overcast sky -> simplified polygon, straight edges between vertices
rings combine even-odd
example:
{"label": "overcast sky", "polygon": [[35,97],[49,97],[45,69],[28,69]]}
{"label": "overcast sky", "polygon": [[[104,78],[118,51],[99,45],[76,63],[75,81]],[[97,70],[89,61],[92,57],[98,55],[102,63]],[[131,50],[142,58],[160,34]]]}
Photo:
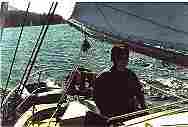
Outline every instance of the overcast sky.
{"label": "overcast sky", "polygon": [[[53,0],[0,0],[0,2],[4,1],[8,1],[10,5],[20,10],[26,10],[27,6],[29,1],[31,1],[31,5],[29,9],[30,12],[43,13],[48,13],[48,11]],[[142,2],[143,0],[55,0],[53,1],[58,1],[58,6],[55,13],[60,15],[64,17],[63,18],[67,19],[71,15],[76,1],[83,2],[115,2]],[[160,2],[160,0],[144,0],[145,3],[146,2]],[[175,2],[175,0],[165,0],[165,1],[163,0],[163,2]],[[178,3],[179,1],[176,0]]]}
{"label": "overcast sky", "polygon": [[[31,1],[31,4],[29,10],[30,12],[43,13],[48,13],[48,11],[53,1],[51,0],[0,0],[0,2],[5,1],[9,2],[9,5],[14,7],[20,10],[26,10],[26,9],[28,5],[29,1]],[[58,1],[58,5],[56,9],[55,13],[61,15],[66,19],[67,18],[71,15],[75,2],[74,0],[55,0]]]}

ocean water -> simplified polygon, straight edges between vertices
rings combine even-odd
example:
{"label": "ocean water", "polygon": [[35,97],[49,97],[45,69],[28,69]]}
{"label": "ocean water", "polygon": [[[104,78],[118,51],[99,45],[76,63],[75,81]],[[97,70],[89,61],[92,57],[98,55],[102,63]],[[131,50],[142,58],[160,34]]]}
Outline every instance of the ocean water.
{"label": "ocean water", "polygon": [[[110,57],[110,52],[112,45],[105,41],[99,41],[95,39],[89,38],[88,39],[91,45],[91,47],[87,53],[83,53],[80,49],[84,39],[84,37],[81,32],[80,32],[66,24],[59,25],[51,25],[49,28],[46,36],[37,58],[32,74],[39,70],[47,70],[42,72],[42,79],[50,79],[63,80],[66,76],[73,68],[74,65],[79,65],[90,69],[93,71],[98,73],[106,68],[110,68],[111,64]],[[188,71],[184,68],[179,68],[172,64],[166,64],[162,63],[162,61],[139,54],[131,51],[129,62],[129,67],[141,78],[152,80],[157,79],[168,81],[172,79],[180,80],[186,84],[188,81]],[[33,26],[31,27],[25,27],[23,33],[19,48],[16,57],[15,63],[12,70],[11,79],[9,83],[9,88],[13,88],[16,84],[16,82],[20,80],[29,59],[34,45],[35,44],[41,28],[41,26]],[[1,87],[5,86],[13,56],[18,39],[21,28],[17,27],[15,28],[5,28],[3,34],[2,39],[0,43],[0,61]],[[38,78],[35,74],[33,78]]]}

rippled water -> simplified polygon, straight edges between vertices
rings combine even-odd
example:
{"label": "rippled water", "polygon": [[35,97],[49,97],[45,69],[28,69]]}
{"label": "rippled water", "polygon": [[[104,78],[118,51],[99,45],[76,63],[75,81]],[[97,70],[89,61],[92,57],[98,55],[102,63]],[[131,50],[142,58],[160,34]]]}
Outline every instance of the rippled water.
{"label": "rippled water", "polygon": [[[43,78],[64,79],[67,74],[73,67],[73,65],[78,64],[85,67],[89,68],[95,72],[99,72],[106,68],[108,68],[111,66],[110,55],[110,50],[112,45],[104,42],[100,42],[94,39],[90,39],[90,43],[92,43],[92,47],[88,53],[88,54],[80,53],[81,45],[83,41],[83,35],[79,32],[66,24],[61,25],[53,25],[49,27],[48,31],[43,44],[39,53],[37,59],[35,70],[48,68],[53,70],[50,70],[45,73]],[[133,69],[139,77],[143,78],[152,79],[163,79],[174,78],[186,81],[188,80],[188,71],[184,69],[177,70],[177,67],[174,65],[163,66],[160,61],[146,56],[134,53],[130,54],[129,68]],[[32,50],[40,31],[41,27],[39,26],[35,26],[31,27],[25,27],[24,30],[16,58],[16,61],[12,73],[10,82],[9,87],[14,87],[17,80],[20,80],[26,65],[28,61],[31,54]],[[9,71],[20,30],[22,28],[18,27],[16,28],[8,28],[4,29],[2,40],[0,43],[1,59],[0,58],[1,70],[1,85],[5,85]],[[52,68],[59,68],[58,71]]]}

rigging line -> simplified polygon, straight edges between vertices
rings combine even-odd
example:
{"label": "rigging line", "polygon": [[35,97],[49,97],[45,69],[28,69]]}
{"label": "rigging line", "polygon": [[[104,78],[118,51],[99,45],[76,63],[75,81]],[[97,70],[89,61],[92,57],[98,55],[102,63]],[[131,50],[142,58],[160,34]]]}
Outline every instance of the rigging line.
{"label": "rigging line", "polygon": [[174,103],[166,104],[161,106],[157,106],[152,108],[147,109],[138,111],[136,112],[125,114],[126,115],[117,116],[110,118],[109,121],[112,121],[117,119],[124,118],[137,115],[138,114],[140,114],[154,109],[158,109],[164,107],[175,105],[185,102],[187,102],[188,100],[187,98],[185,98],[169,93],[165,92],[167,91],[162,90],[159,88],[152,86],[154,85],[149,85],[147,82],[146,84],[162,92],[167,93],[167,95],[172,95],[180,99],[181,99],[183,100]]}
{"label": "rigging line", "polygon": [[187,6],[188,4],[187,2],[182,3]]}
{"label": "rigging line", "polygon": [[[102,31],[98,31],[94,33],[95,32],[92,32],[97,30],[93,29],[96,28],[94,26],[91,27],[94,27],[94,28],[88,27],[90,26],[86,25],[85,25],[87,29],[91,30],[89,32],[85,32],[85,35],[86,33],[89,37],[96,38],[98,39],[96,40],[101,40],[101,38],[104,38],[103,34],[106,34]],[[70,26],[75,28],[76,30],[81,31],[81,27],[79,27],[83,24],[72,19],[72,21],[68,21],[68,23]],[[101,36],[101,37],[96,36],[96,35],[98,33],[102,33]],[[110,40],[112,40],[111,38]]]}
{"label": "rigging line", "polygon": [[162,24],[147,18],[137,15],[129,11],[125,11],[111,6],[109,5],[100,4],[104,6],[103,7],[111,8],[112,9],[127,15],[133,16],[139,19],[149,22],[162,28],[168,29],[175,32],[184,34],[184,35],[188,36],[188,32],[180,29],[177,29],[171,26]]}
{"label": "rigging line", "polygon": [[[166,43],[175,43],[171,41],[156,40],[148,38],[145,38],[141,36],[137,36],[128,34],[126,35],[130,38],[129,39],[133,37],[137,39],[142,39],[143,40],[157,42],[155,45],[159,44],[160,42],[160,44],[165,42]],[[80,31],[81,30],[77,27],[80,27],[74,24],[79,24],[80,26],[81,23],[73,19],[71,20],[73,21],[67,22],[70,24],[78,30]],[[87,28],[93,31],[96,31],[96,27],[92,25],[88,26],[87,24],[86,26]],[[121,40],[125,40],[128,38],[122,38],[121,36],[113,35],[113,38],[116,38]],[[96,32],[101,33],[107,35],[108,36],[113,34],[110,34],[104,31],[99,30]],[[91,35],[95,38],[97,38],[93,35]],[[112,40],[111,38],[110,40]],[[149,44],[151,44],[150,42]]]}
{"label": "rigging line", "polygon": [[[91,47],[90,48],[87,52],[86,54],[86,58],[88,55],[89,58],[89,55],[93,56],[94,52],[92,49],[94,49],[94,43],[90,40],[89,39],[87,36],[87,40]],[[86,65],[88,65],[89,66],[92,59],[89,59],[87,58]]]}
{"label": "rigging line", "polygon": [[[135,38],[142,38],[143,41],[143,39],[149,41],[154,41],[160,43],[164,42],[165,41],[151,39],[149,38],[145,38],[140,36],[130,35],[127,34],[128,37],[130,38],[134,37]],[[73,20],[68,22],[71,27],[73,26],[74,27],[78,30],[81,31],[79,27],[78,29],[79,26],[77,26],[83,24],[79,22],[73,19],[71,19]],[[96,31],[96,27],[92,25],[88,26],[87,24],[86,26],[87,28],[93,31]],[[109,36],[109,32],[107,35],[106,33],[108,32],[102,31],[100,30],[99,32],[99,30],[96,32],[104,34],[108,36]],[[121,39],[125,40],[126,40],[126,39],[116,35],[113,35],[113,38],[117,38],[123,40]],[[93,38],[97,38],[95,36],[88,33],[87,34],[87,35],[92,36]],[[107,37],[102,37],[105,38]],[[111,38],[110,40],[112,40]],[[173,43],[172,41],[171,43]]]}
{"label": "rigging line", "polygon": [[[152,108],[144,109],[146,110],[141,110],[134,112],[122,115],[109,118],[108,122],[109,121],[113,121],[119,119],[128,117],[133,116],[147,112],[151,110],[157,109],[165,107],[174,105],[182,103],[188,102],[188,99],[183,100],[172,103],[168,104],[161,105],[163,106],[157,106]],[[185,108],[187,108],[186,106]]]}
{"label": "rigging line", "polygon": [[71,76],[68,80],[68,84],[67,82],[68,85],[65,90],[65,92],[64,94],[63,92],[61,97],[58,102],[56,110],[54,112],[50,118],[49,122],[48,123],[48,127],[50,127],[50,124],[53,118],[59,109],[61,105],[61,103],[63,100],[64,99],[67,97],[64,98],[63,94],[64,95],[66,95],[69,87],[71,84],[71,82],[73,78],[73,72],[78,69],[78,65],[76,65],[72,68],[74,69],[71,71]]}
{"label": "rigging line", "polygon": [[[28,79],[31,72],[33,66],[35,62],[40,49],[42,44],[43,44],[43,41],[49,27],[50,19],[51,18],[49,18],[47,22],[47,25],[41,38],[38,48],[37,47],[35,54],[34,55],[33,62],[32,60],[31,65],[26,76],[26,78],[24,82],[23,81],[23,86],[25,86],[26,83]],[[55,6],[50,16],[50,17],[54,15],[54,13],[58,4],[58,1],[57,3],[56,1]],[[21,91],[21,94],[22,92],[24,88],[25,87],[23,87]]]}
{"label": "rigging line", "polygon": [[[87,27],[85,27],[85,32],[83,28],[83,23],[81,26],[82,32],[82,36],[84,39],[84,41],[87,40],[91,47],[90,46],[91,51],[90,49],[91,52],[91,54],[93,54],[92,49],[93,47],[94,49],[94,45],[93,42],[90,41],[88,35],[86,34],[87,32]],[[90,52],[88,51],[86,55],[88,55]],[[84,42],[83,41],[83,43],[84,43]],[[90,44],[90,42],[91,42],[91,43]],[[89,64],[89,61],[88,62]]]}
{"label": "rigging line", "polygon": [[61,106],[62,101],[67,98],[63,95],[66,95],[69,87],[71,84],[71,82],[73,78],[73,72],[77,70],[78,69],[78,65],[76,65],[72,68],[74,69],[71,71],[70,77],[67,82],[67,86],[64,91],[66,92],[62,92],[62,94],[58,102],[56,110],[54,112],[50,118],[49,123],[48,121],[48,126],[46,127],[50,127],[50,124],[53,118]]}
{"label": "rigging line", "polygon": [[[27,18],[30,5],[30,3],[29,1],[24,17],[23,22],[21,27],[21,31],[20,32],[17,44],[14,54],[10,69],[8,77],[6,84],[6,85],[3,91],[7,91],[5,90],[7,89],[10,78],[12,71],[15,60],[19,45],[20,45],[20,43],[23,31],[24,26],[26,22],[26,18]],[[5,101],[4,100],[5,96],[4,94],[1,102]],[[2,103],[1,104],[2,106]]]}
{"label": "rigging line", "polygon": [[[33,50],[32,48],[32,53],[26,67],[23,75],[21,79],[20,84],[21,85],[23,81],[29,67],[30,63],[31,63],[35,52],[36,52],[37,46],[41,37],[45,27],[45,24],[44,24],[41,29],[39,36],[35,44]],[[52,2],[51,6],[46,17],[46,21],[47,20],[49,15],[50,15],[51,10],[54,4],[54,2]]]}
{"label": "rigging line", "polygon": [[107,18],[104,14],[101,8],[96,4],[95,7],[96,5],[96,7],[103,17],[105,22],[106,22],[107,26],[109,26],[112,32],[113,30],[115,32],[116,31],[112,26],[110,23],[111,22],[108,22]]}
{"label": "rigging line", "polygon": [[[87,35],[87,38],[86,38],[91,47],[90,46],[90,50],[87,52],[86,56],[89,56],[89,53],[92,57],[94,53],[94,51],[93,49],[95,48],[94,41],[91,41],[90,39],[86,33],[85,31],[85,37]],[[88,58],[86,64],[89,65],[90,61],[89,62]]]}
{"label": "rigging line", "polygon": [[84,34],[84,27],[83,29],[84,25],[85,24],[81,24],[81,28],[82,38]]}
{"label": "rigging line", "polygon": [[[66,99],[66,97],[68,89],[70,86],[73,79],[73,75],[74,77],[73,72],[76,72],[74,71],[78,70],[78,66],[80,65],[76,64],[73,66],[72,72],[71,70],[70,76],[67,81],[65,85],[63,85],[67,87],[64,87],[64,92],[62,92],[62,94],[57,104],[57,108],[56,109],[50,118],[49,122],[48,123],[48,127],[49,127],[53,117],[54,117],[57,112],[61,106],[62,101],[65,99]],[[81,25],[81,30],[82,36],[83,38],[83,34],[86,32],[83,30],[83,25]],[[81,55],[81,49],[78,56],[80,59]]]}
{"label": "rigging line", "polygon": [[[166,113],[162,114],[158,116],[154,116],[150,118],[146,118],[141,121],[133,123],[131,123],[127,125],[126,126],[126,127],[134,125],[140,123],[150,120],[161,117],[169,115],[174,115],[172,114],[178,113],[184,110],[187,110],[188,108],[186,107],[178,109],[174,109]],[[177,125],[177,124],[176,123],[176,125]]]}
{"label": "rigging line", "polygon": [[2,26],[0,28],[1,28],[0,39],[0,43],[1,41],[3,36],[4,26]]}
{"label": "rigging line", "polygon": [[180,103],[187,102],[188,100],[187,98],[185,98],[175,95],[171,93],[167,93],[166,91],[159,89],[161,88],[154,87],[154,86],[147,83],[146,84],[156,89],[168,94],[169,95],[175,96],[176,97],[180,99],[181,99],[183,100],[173,103],[167,104],[160,106],[155,107],[143,110],[142,110],[135,112],[127,114],[120,116],[110,118],[113,120],[114,119],[124,118],[130,116],[132,116],[146,112],[151,110],[161,108],[165,106],[165,107],[170,105],[170,106],[179,104]]}
{"label": "rigging line", "polygon": [[[64,95],[66,95],[69,87],[70,86],[73,79],[73,71],[74,73],[77,69],[78,71],[78,64],[75,64],[72,70],[69,78],[68,79],[66,87],[64,91],[66,92],[62,93],[62,94],[58,102],[56,110],[54,112],[51,117],[49,121],[48,126],[49,127],[52,120],[52,119],[55,115],[59,109],[61,105],[61,103],[63,100],[64,98],[65,100]],[[83,26],[81,26],[82,35],[86,33],[83,29]],[[80,59],[81,55],[81,49],[78,56],[79,56]],[[93,45],[92,43],[91,48]],[[86,37],[86,36],[87,35],[83,36]]]}
{"label": "rigging line", "polygon": [[[95,30],[96,31],[104,35],[106,35],[106,36],[110,41],[111,39],[111,43],[115,42],[116,41],[120,43],[125,43],[129,42],[129,44],[132,48],[134,51],[136,48],[136,52],[138,52],[146,55],[151,57],[155,57],[155,58],[167,61],[171,63],[173,63],[178,64],[183,66],[187,66],[186,61],[182,59],[187,57],[185,56],[187,55],[185,55],[181,53],[181,54],[175,51],[171,51],[169,50],[167,51],[166,49],[162,49],[162,50],[151,45],[147,45],[143,43],[143,42],[142,40],[140,44],[140,40],[128,40],[124,38],[120,37],[115,36],[117,35],[111,35],[113,34],[109,33],[103,31]],[[153,54],[146,52],[143,50],[141,50],[146,48],[146,49],[149,48],[155,49],[153,50],[155,51],[151,50],[147,50],[149,51],[155,53]],[[96,34],[91,36],[93,36],[93,37],[101,39],[102,35],[101,37]],[[94,30],[91,27],[87,26],[89,29]],[[159,55],[159,54],[157,53],[161,52],[164,53]],[[178,59],[173,59],[176,57]],[[166,58],[171,58],[169,59],[164,59]],[[72,25],[76,27],[78,26]],[[168,54],[170,55],[166,55],[166,53]]]}
{"label": "rigging line", "polygon": [[172,93],[173,92],[168,92],[157,87],[155,87],[155,86],[150,84],[146,82],[141,80],[141,82],[153,88],[159,90],[157,91],[161,91],[161,92],[166,94],[167,95],[171,95],[175,97],[183,100],[184,99],[188,99],[183,97],[182,97]]}
{"label": "rigging line", "polygon": [[[62,100],[63,102],[64,96],[63,95],[66,95],[69,87],[71,84],[71,82],[73,78],[73,72],[77,70],[78,70],[78,65],[76,64],[73,68],[71,72],[70,77],[67,82],[67,84],[65,90],[64,91],[66,92],[62,93],[62,95],[60,99],[59,99],[56,110],[54,112],[51,117],[49,121],[48,126],[49,127],[52,120],[52,119],[55,115],[59,109],[61,105]],[[81,55],[81,51],[80,49],[79,58]]]}
{"label": "rigging line", "polygon": [[[70,75],[72,76],[73,72],[77,70],[78,70],[78,66],[80,65],[76,64],[75,64],[72,70]],[[69,84],[65,86],[68,86],[66,88],[68,89],[70,85],[70,81],[71,82],[73,77],[70,77],[67,82],[69,82],[66,84]],[[82,57],[81,52],[83,51],[80,50],[78,57],[80,57],[78,58]],[[91,48],[93,48],[94,47],[92,43]],[[65,88],[65,93],[67,91]],[[84,31],[84,33],[85,33],[85,32]]]}
{"label": "rigging line", "polygon": [[72,72],[71,70],[70,77],[68,79],[66,86],[65,84],[66,88],[64,90],[66,94],[68,90],[68,89],[71,84],[70,83],[72,82],[73,78],[73,72],[74,72],[78,69],[78,65],[76,63],[73,67]]}
{"label": "rigging line", "polygon": [[[82,41],[88,40],[86,41],[90,41],[87,39],[89,39],[88,35],[86,31],[87,27],[85,26],[83,25],[85,24],[81,24],[80,26],[80,30],[79,30],[82,34],[82,38],[84,38],[84,40]],[[82,53],[82,49],[80,49],[80,53],[78,57],[79,57],[79,61],[81,61],[80,58],[81,58],[83,54]],[[90,48],[91,50],[94,46],[94,45],[88,42],[89,43],[91,47]],[[90,52],[89,51],[85,54],[88,55]],[[92,50],[91,53],[92,54],[93,54]],[[85,27],[86,28],[84,28],[84,27]],[[85,29],[85,32],[84,30]],[[83,42],[83,43],[84,43],[85,42]],[[89,61],[88,62],[89,64]]]}
{"label": "rigging line", "polygon": [[[90,39],[92,40],[88,40],[92,43],[90,43],[91,45],[91,55],[94,54],[95,42],[94,38],[93,41],[91,37]],[[93,50],[92,51],[92,49],[93,49]]]}

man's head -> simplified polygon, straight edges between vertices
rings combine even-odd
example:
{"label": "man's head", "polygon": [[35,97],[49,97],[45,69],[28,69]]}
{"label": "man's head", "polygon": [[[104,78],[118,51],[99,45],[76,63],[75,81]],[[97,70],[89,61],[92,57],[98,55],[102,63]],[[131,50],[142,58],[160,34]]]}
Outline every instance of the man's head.
{"label": "man's head", "polygon": [[124,45],[122,46],[114,46],[111,51],[111,59],[115,67],[119,68],[120,69],[125,68],[128,64],[129,54],[129,50],[128,46]]}

